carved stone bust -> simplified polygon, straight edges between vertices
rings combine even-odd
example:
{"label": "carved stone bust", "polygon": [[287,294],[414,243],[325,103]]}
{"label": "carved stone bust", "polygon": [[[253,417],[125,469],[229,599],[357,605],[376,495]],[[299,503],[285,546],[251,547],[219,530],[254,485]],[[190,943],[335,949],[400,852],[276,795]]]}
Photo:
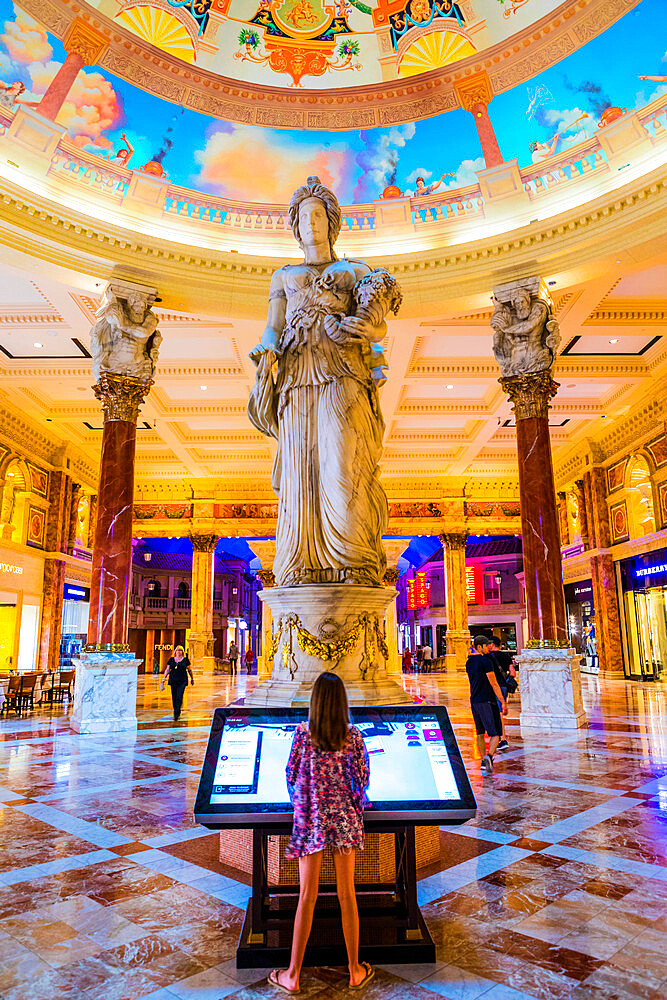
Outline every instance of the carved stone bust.
{"label": "carved stone bust", "polygon": [[157,328],[158,320],[151,308],[157,295],[151,291],[118,284],[110,283],[105,290],[90,336],[91,350],[93,358],[93,371],[97,382],[104,373],[128,376],[149,382],[153,377],[158,357],[158,351],[162,338]]}
{"label": "carved stone bust", "polygon": [[553,368],[560,339],[559,325],[553,316],[551,302],[539,279],[535,277],[506,284],[495,289],[493,294],[494,310],[491,321],[494,332],[493,350],[503,378],[549,372]]}

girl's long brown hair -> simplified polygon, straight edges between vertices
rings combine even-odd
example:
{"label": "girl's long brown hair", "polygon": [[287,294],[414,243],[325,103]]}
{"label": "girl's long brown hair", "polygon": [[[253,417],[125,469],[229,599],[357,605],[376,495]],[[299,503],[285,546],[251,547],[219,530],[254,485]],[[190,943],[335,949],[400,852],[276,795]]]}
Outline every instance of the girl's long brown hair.
{"label": "girl's long brown hair", "polygon": [[309,727],[312,742],[317,748],[328,751],[336,751],[342,749],[347,740],[349,723],[349,710],[346,689],[338,674],[328,671],[323,671],[314,682],[310,700]]}

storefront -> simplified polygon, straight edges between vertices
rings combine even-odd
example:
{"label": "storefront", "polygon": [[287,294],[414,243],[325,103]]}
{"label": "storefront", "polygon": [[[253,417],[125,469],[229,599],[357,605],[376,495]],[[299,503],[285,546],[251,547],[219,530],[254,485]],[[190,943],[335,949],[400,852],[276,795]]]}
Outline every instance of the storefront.
{"label": "storefront", "polygon": [[667,548],[624,560],[618,564],[620,584],[623,598],[622,630],[625,649],[624,668],[626,677],[635,680],[657,680],[666,675],[667,667]]}
{"label": "storefront", "polygon": [[27,553],[18,546],[14,548],[3,546],[0,550],[0,674],[6,675],[12,672],[25,672],[34,670],[37,664],[40,616],[43,585],[44,563],[42,558]]}
{"label": "storefront", "polygon": [[582,661],[582,672],[599,673],[599,667],[596,634],[592,579],[566,584],[564,588],[566,607],[568,636],[571,646],[586,659]]}
{"label": "storefront", "polygon": [[90,595],[90,589],[78,584],[66,583],[64,587],[59,666],[61,670],[73,669],[72,658],[78,656],[87,639]]}

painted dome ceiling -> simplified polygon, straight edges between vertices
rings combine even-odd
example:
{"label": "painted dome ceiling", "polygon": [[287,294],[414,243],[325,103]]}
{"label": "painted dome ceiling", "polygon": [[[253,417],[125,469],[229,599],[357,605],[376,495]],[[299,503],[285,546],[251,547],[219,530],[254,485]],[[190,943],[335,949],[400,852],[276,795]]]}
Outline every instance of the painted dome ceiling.
{"label": "painted dome ceiling", "polygon": [[[376,200],[389,185],[410,195],[419,176],[440,192],[477,183],[476,173],[485,166],[475,121],[460,99],[459,86],[483,74],[489,85],[488,113],[504,161],[516,159],[521,169],[535,163],[535,143],[557,155],[586,141],[617,115],[646,105],[667,90],[667,68],[664,37],[656,28],[664,13],[664,0],[579,0],[571,5],[545,0],[408,0],[341,0],[334,6],[301,0],[94,0],[96,10],[79,0],[0,0],[0,83],[22,82],[23,100],[37,104],[65,61],[68,31],[81,18],[104,38],[100,53],[80,70],[57,119],[81,154],[117,163],[118,152],[132,148],[131,171],[157,164],[170,185],[245,202],[284,204],[307,175],[316,174],[335,189],[342,204],[364,204]],[[434,67],[422,73],[413,43],[432,55]],[[292,73],[303,53],[304,66],[322,68],[321,74]],[[276,62],[281,47],[289,64]]]}
{"label": "painted dome ceiling", "polygon": [[554,11],[560,0],[416,0],[305,0],[92,0],[96,8],[164,52],[227,78],[271,86],[331,89],[392,81],[439,69],[486,50]]}

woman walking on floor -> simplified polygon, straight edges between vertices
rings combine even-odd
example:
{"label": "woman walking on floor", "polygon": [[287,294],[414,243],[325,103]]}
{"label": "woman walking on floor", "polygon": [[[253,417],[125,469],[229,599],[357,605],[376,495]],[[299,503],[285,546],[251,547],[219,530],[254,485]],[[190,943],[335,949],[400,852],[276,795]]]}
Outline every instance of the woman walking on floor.
{"label": "woman walking on floor", "polygon": [[174,722],[180,718],[184,693],[188,683],[188,674],[190,679],[190,683],[194,686],[194,679],[189,659],[186,655],[183,646],[177,646],[174,651],[174,656],[168,660],[159,690],[163,691],[167,679],[171,689]]}
{"label": "woman walking on floor", "polygon": [[320,870],[324,848],[332,849],[350,978],[349,988],[359,990],[372,980],[375,970],[368,962],[359,963],[359,920],[354,881],[356,853],[364,847],[363,809],[369,780],[368,757],[360,731],[350,724],[346,690],[342,680],[333,672],[322,672],[312,688],[308,723],[301,723],[296,729],[286,771],[287,782],[294,810],[292,834],[286,852],[286,858],[299,860],[300,895],[295,918],[290,965],[286,970],[274,970],[268,980],[286,994],[299,994],[299,980],[318,895]]}

